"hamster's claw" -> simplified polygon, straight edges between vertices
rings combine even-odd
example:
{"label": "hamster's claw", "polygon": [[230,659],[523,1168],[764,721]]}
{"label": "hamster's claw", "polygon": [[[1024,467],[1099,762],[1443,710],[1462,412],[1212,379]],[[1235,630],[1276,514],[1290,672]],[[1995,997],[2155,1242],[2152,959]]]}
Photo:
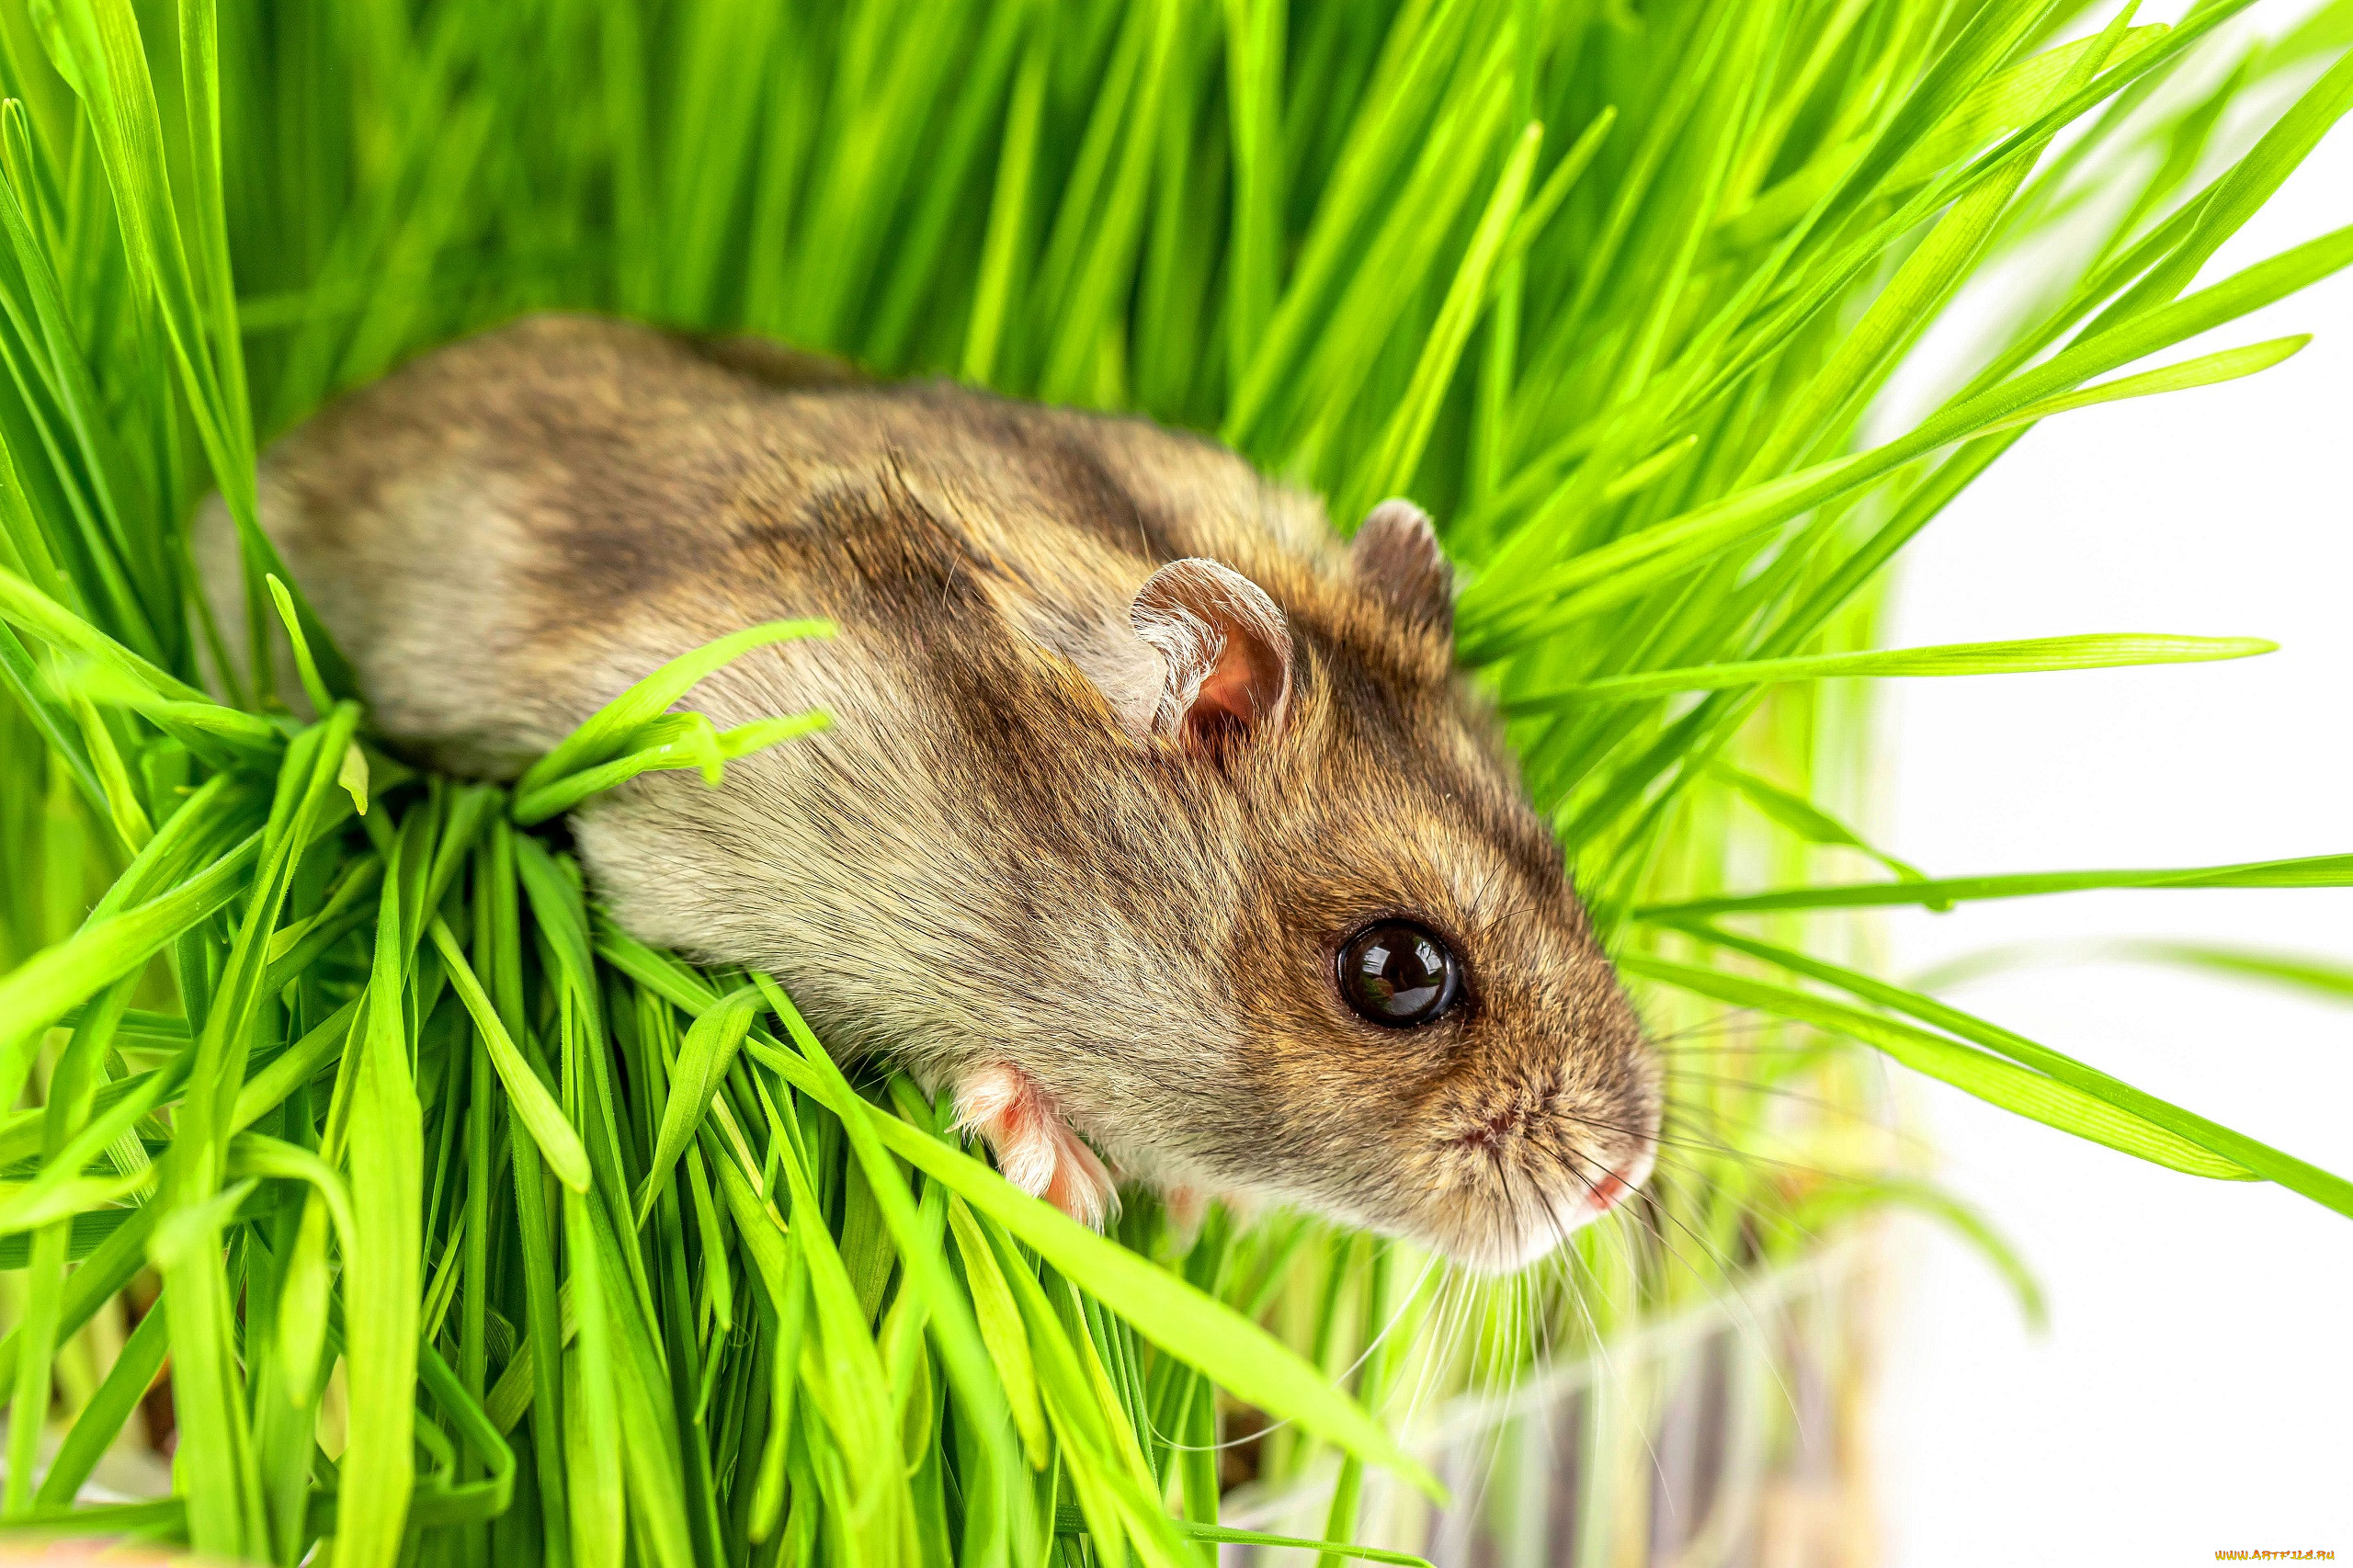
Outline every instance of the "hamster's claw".
{"label": "hamster's claw", "polygon": [[973,1070],[959,1082],[954,1090],[955,1125],[960,1133],[980,1132],[994,1151],[1000,1173],[1023,1190],[1050,1202],[1081,1222],[1098,1229],[1119,1209],[1115,1183],[1108,1167],[1066,1122],[1052,1097],[1019,1069],[1006,1063]]}

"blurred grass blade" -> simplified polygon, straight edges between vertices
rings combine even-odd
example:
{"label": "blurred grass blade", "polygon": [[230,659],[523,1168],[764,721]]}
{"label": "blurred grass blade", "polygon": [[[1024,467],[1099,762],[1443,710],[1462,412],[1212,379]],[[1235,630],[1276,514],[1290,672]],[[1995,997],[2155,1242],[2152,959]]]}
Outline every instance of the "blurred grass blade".
{"label": "blurred grass blade", "polygon": [[1854,848],[1880,862],[1899,877],[1910,880],[1927,880],[1918,869],[1875,847],[1846,825],[1808,801],[1754,774],[1720,762],[1711,771],[1733,784],[1761,812],[1811,844]]}
{"label": "blurred grass blade", "polygon": [[2048,1328],[2048,1303],[2038,1279],[2010,1243],[1975,1208],[1928,1184],[1898,1177],[1824,1187],[1809,1196],[1791,1214],[1791,1222],[1807,1228],[1827,1226],[1847,1216],[1885,1206],[1911,1209],[1943,1222],[1974,1247],[2011,1287],[2028,1327],[2039,1333]]}
{"label": "blurred grass blade", "polygon": [[2197,969],[2234,978],[2269,983],[2308,995],[2339,1003],[2353,1001],[2353,965],[2325,958],[2199,943],[2146,941],[2111,945],[2111,950],[2119,956]]}

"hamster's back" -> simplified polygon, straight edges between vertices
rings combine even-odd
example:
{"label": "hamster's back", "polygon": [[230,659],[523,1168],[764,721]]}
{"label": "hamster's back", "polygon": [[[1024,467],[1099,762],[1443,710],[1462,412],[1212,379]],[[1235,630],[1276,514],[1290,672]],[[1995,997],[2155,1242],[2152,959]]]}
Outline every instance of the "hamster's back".
{"label": "hamster's back", "polygon": [[[1129,602],[1154,568],[1189,555],[1222,560],[1267,585],[1336,574],[1339,562],[1313,502],[1269,484],[1221,448],[1147,424],[1015,403],[941,382],[878,387],[847,381],[820,362],[746,342],[699,344],[635,324],[580,316],[535,316],[429,354],[332,406],[274,447],[262,471],[262,521],[354,665],[382,730],[432,761],[460,771],[506,776],[654,665],[744,625],[783,617],[830,615],[858,632],[868,664],[915,642],[958,636],[962,617],[998,619],[1088,670],[1111,696],[1157,681],[1129,626]],[[232,580],[217,500],[201,536],[215,588]]]}

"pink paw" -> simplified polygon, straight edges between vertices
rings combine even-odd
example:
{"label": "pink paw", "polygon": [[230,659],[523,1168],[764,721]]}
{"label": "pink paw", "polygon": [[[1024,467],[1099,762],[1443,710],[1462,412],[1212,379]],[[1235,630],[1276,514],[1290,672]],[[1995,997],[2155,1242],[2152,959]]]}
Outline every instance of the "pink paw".
{"label": "pink paw", "polygon": [[1052,1097],[1017,1067],[1002,1063],[975,1070],[957,1084],[954,1097],[957,1131],[982,1134],[994,1151],[1000,1172],[1016,1186],[1055,1205],[1074,1219],[1097,1229],[1119,1208],[1113,1176],[1102,1161],[1066,1123]]}
{"label": "pink paw", "polygon": [[1246,1225],[1256,1210],[1256,1200],[1244,1189],[1225,1187],[1217,1188],[1179,1182],[1164,1184],[1159,1192],[1171,1233],[1180,1247],[1188,1247],[1199,1239],[1212,1202],[1222,1207],[1237,1227]]}
{"label": "pink paw", "polygon": [[1197,1238],[1206,1220],[1210,1200],[1210,1194],[1201,1187],[1182,1184],[1165,1186],[1161,1192],[1162,1202],[1171,1230],[1187,1244]]}

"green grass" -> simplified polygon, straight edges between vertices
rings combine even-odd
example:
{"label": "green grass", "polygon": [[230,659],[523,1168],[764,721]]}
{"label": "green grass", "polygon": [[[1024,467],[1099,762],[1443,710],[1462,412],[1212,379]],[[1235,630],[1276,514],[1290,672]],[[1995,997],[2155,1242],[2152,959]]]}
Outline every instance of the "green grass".
{"label": "green grass", "polygon": [[[2353,1186],[2036,1041],[1873,976],[1860,908],[2123,886],[2346,886],[2353,856],[2226,868],[1932,877],[1870,845],[1865,676],[1978,674],[2240,656],[2266,644],[2113,633],[1876,653],[1872,609],[1890,561],[2007,447],[2071,408],[2258,372],[2302,339],[2143,364],[2353,262],[2352,229],[2219,278],[2206,266],[2353,101],[2353,9],[2341,1],[2274,44],[2233,43],[2231,2],[2164,28],[2040,0],[1440,0],[574,3],[6,0],[0,21],[0,1247],[9,1275],[7,1524],[56,1524],[168,1356],[179,1442],[172,1500],[81,1508],[70,1523],[285,1564],[332,1535],[336,1563],[1201,1562],[1218,1516],[1220,1424],[1245,1404],[1284,1422],[1260,1448],[1267,1479],[1344,1455],[1326,1534],[1350,1536],[1365,1464],[1417,1475],[1390,1431],[1408,1404],[1513,1379],[1795,1255],[1859,1207],[1925,1198],[1880,1129],[1875,1050],[2055,1128],[2202,1177],[2271,1180],[2353,1215]],[[790,743],[797,720],[722,733],[670,709],[703,665],[653,676],[508,791],[420,775],[377,749],[333,645],[254,526],[256,443],[419,349],[525,311],[559,306],[779,336],[890,374],[932,372],[1211,430],[1351,517],[1391,493],[1427,504],[1467,576],[1459,627],[1671,1062],[1670,1158],[1643,1202],[1516,1280],[1448,1280],[1415,1251],[1286,1215],[1212,1215],[1192,1238],[1140,1194],[1107,1240],[1012,1190],[886,1062],[837,1068],[767,977],[694,971],[610,927],[545,821],[636,772]],[[186,519],[217,486],[243,536],[251,624],[295,626],[317,722],[298,723],[258,660],[255,688],[207,692],[199,671],[229,667],[191,580]],[[1918,425],[1870,446],[1863,415],[1963,283],[2009,256],[2035,258],[2039,293]],[[2241,101],[2277,106],[2250,148],[2223,136]]]}

